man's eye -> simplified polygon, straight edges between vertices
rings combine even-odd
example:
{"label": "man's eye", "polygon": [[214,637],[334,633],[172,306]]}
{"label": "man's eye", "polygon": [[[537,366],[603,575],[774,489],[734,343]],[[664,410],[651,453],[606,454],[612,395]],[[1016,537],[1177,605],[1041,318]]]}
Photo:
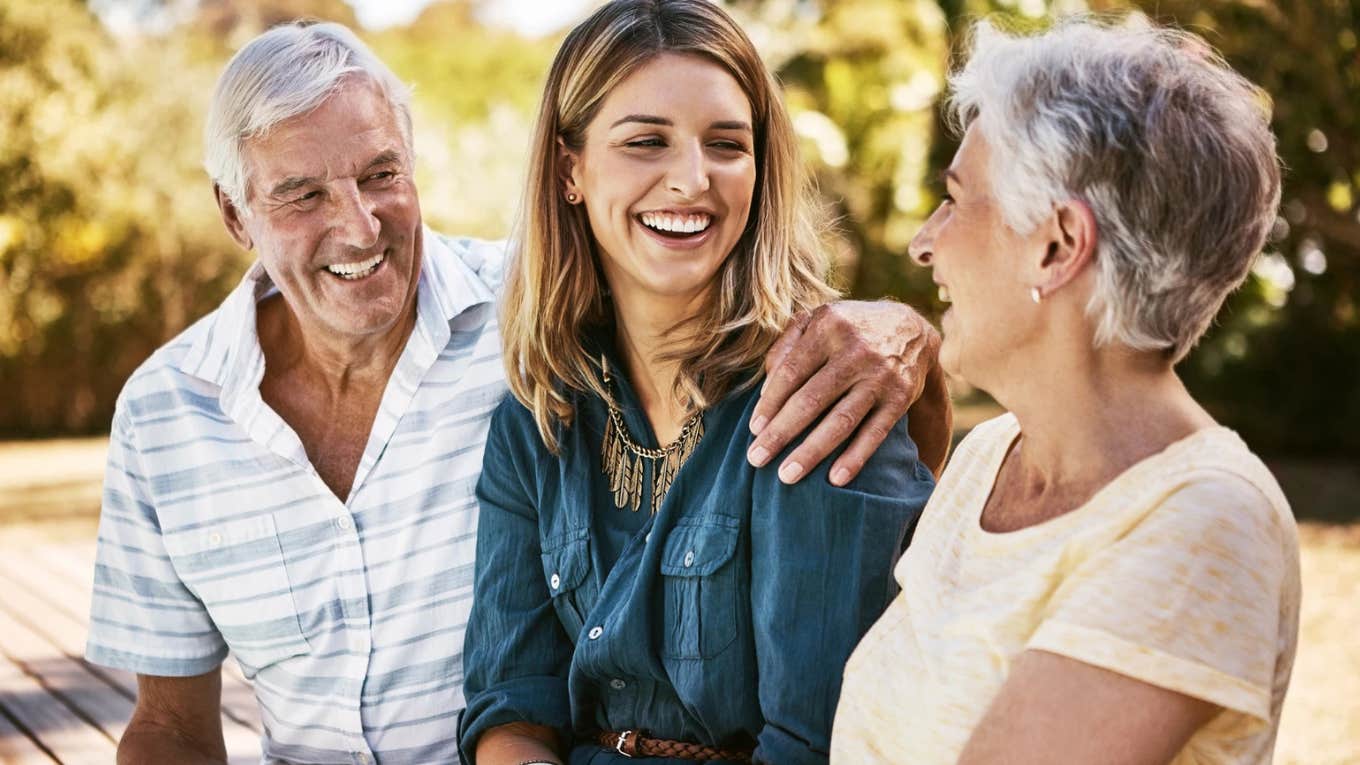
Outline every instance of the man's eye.
{"label": "man's eye", "polygon": [[370,181],[386,181],[395,177],[395,172],[391,171],[381,171],[370,176],[365,180]]}
{"label": "man's eye", "polygon": [[293,201],[298,203],[311,201],[319,197],[320,192],[314,190],[296,197]]}

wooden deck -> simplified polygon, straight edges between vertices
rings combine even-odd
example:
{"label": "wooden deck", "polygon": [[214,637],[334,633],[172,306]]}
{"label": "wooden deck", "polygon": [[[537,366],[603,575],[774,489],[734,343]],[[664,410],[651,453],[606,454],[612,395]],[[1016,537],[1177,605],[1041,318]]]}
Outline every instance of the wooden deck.
{"label": "wooden deck", "polygon": [[[136,696],[136,675],[89,664],[83,658],[93,573],[94,543],[33,540],[25,544],[6,543],[0,551],[0,764],[74,764],[108,765],[114,762],[117,743],[131,715]],[[223,674],[223,730],[231,765],[260,763],[259,714],[253,692],[233,659],[226,660]]]}

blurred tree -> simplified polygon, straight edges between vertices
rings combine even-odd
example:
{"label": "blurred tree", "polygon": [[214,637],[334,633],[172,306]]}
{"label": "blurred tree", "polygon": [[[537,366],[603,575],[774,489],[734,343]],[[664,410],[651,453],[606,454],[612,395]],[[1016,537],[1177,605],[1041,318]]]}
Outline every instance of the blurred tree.
{"label": "blurred tree", "polygon": [[172,43],[153,51],[113,41],[84,6],[71,0],[12,0],[0,6],[0,164],[0,377],[8,394],[0,408],[0,432],[15,434],[82,431],[106,426],[114,397],[129,373],[157,345],[192,320],[239,276],[241,260],[220,230],[198,162],[201,109],[195,96],[211,85],[211,74],[191,66]]}
{"label": "blurred tree", "polygon": [[838,258],[841,283],[857,296],[894,296],[920,306],[931,305],[935,290],[927,272],[914,267],[906,256],[906,245],[935,203],[927,188],[935,100],[942,86],[947,48],[943,15],[935,3],[924,0],[841,0],[821,2],[810,0],[735,0],[729,3],[782,81],[796,128],[803,140],[804,155],[812,164],[819,187],[838,216],[838,228],[845,241]]}

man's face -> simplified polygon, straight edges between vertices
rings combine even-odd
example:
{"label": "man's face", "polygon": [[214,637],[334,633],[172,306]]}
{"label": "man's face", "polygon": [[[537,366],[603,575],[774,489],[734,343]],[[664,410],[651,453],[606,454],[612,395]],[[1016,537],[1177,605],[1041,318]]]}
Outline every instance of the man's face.
{"label": "man's face", "polygon": [[412,160],[397,117],[376,85],[364,77],[350,77],[314,111],[286,120],[245,146],[248,173],[247,210],[242,215],[224,207],[224,218],[239,242],[254,249],[302,328],[356,340],[390,331],[413,309],[421,255],[421,216],[412,174]]}

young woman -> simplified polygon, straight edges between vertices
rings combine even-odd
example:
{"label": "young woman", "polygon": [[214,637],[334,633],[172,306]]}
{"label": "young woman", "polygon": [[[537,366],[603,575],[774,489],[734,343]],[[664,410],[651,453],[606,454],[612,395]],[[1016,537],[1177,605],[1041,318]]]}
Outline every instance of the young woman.
{"label": "young woman", "polygon": [[786,763],[825,762],[843,661],[894,593],[889,571],[932,484],[902,421],[851,484],[834,487],[823,468],[794,486],[781,483],[773,468],[751,468],[746,457],[763,356],[792,315],[830,299],[816,213],[777,87],[746,36],[722,10],[705,0],[618,0],[606,5],[569,34],[553,64],[540,112],[522,223],[501,319],[512,391],[493,419],[478,496],[482,500],[474,603],[464,655],[468,707],[460,723],[464,757],[481,765],[606,762],[627,756]]}

